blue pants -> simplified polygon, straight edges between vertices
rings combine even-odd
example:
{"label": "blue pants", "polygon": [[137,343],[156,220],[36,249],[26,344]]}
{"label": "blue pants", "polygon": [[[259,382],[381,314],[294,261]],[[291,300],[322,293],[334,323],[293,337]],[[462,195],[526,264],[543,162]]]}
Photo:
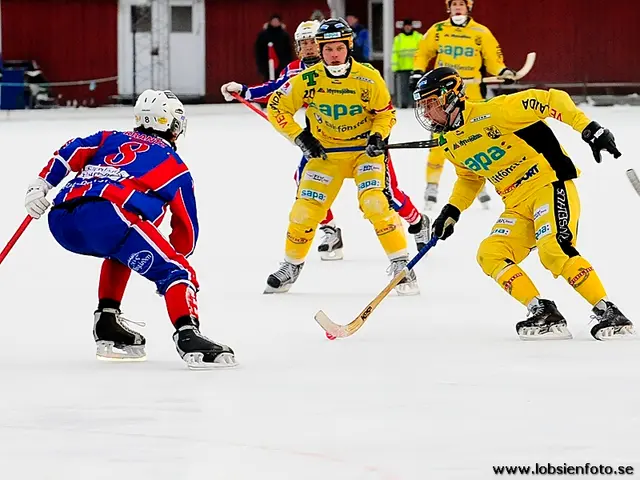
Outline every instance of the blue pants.
{"label": "blue pants", "polygon": [[134,215],[121,209],[109,201],[98,199],[82,199],[65,203],[52,209],[48,216],[50,230],[57,242],[67,250],[74,253],[102,258],[114,259],[155,283],[160,294],[164,295],[169,287],[177,283],[185,283],[192,286],[196,292],[198,287],[194,272],[184,256],[180,255],[151,222],[145,221]]}

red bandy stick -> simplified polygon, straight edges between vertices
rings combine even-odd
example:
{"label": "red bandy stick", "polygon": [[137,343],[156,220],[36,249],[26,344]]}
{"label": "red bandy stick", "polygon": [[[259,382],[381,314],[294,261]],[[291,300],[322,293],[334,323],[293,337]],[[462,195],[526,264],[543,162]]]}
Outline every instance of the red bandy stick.
{"label": "red bandy stick", "polygon": [[26,229],[33,219],[30,215],[27,215],[20,225],[17,230],[11,238],[0,254],[0,263],[2,263],[15,244],[22,235]]}

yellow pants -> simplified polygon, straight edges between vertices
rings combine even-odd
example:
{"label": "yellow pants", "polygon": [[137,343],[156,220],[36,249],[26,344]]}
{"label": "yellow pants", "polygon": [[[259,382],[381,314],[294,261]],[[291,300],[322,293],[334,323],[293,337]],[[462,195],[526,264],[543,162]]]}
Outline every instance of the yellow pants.
{"label": "yellow pants", "polygon": [[493,227],[490,236],[481,243],[477,256],[478,262],[485,273],[493,278],[511,295],[525,305],[540,294],[529,278],[518,266],[534,248],[537,248],[540,260],[544,267],[556,277],[561,276],[592,305],[606,297],[606,292],[591,264],[579,254],[575,247],[580,208],[579,196],[573,181],[565,181],[547,185],[515,207],[504,211]]}
{"label": "yellow pants", "polygon": [[300,174],[296,200],[290,213],[285,250],[286,261],[296,264],[302,263],[306,258],[319,223],[323,220],[336,197],[345,178],[353,178],[358,188],[358,197],[360,208],[364,215],[372,224],[382,246],[390,259],[407,255],[407,242],[400,218],[390,206],[390,195],[386,156],[370,157],[363,153],[332,153],[327,160],[313,159],[308,162]]}
{"label": "yellow pants", "polygon": [[[445,157],[443,148],[439,147],[430,149],[427,158],[426,177],[427,183],[432,183],[439,184],[446,158]],[[465,92],[469,100],[474,101],[481,101],[484,99],[479,84],[468,83],[465,87]]]}

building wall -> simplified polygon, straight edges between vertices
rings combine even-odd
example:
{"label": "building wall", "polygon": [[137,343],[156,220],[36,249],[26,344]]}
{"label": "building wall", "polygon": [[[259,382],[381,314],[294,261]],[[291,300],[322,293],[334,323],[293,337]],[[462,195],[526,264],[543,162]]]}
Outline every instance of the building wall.
{"label": "building wall", "polygon": [[[637,47],[640,43],[640,31],[630,19],[636,19],[640,14],[640,3],[636,0],[618,0],[608,8],[606,3],[598,3],[596,8],[590,8],[585,0],[534,0],[518,2],[511,0],[476,0],[474,8],[474,18],[492,31],[501,44],[507,65],[515,69],[520,69],[528,52],[537,51],[537,62],[526,80],[549,82],[571,82],[587,80],[591,82],[640,82],[640,64],[638,60]],[[447,19],[445,0],[434,0],[418,2],[414,0],[395,0],[396,18],[410,17],[422,21],[425,30],[435,22]]]}
{"label": "building wall", "polygon": [[220,86],[229,81],[251,84],[261,81],[257,69],[253,50],[256,37],[272,14],[276,13],[280,14],[288,32],[292,37],[298,24],[308,19],[315,9],[322,9],[328,17],[329,11],[326,0],[246,0],[231,2],[227,0],[206,0],[206,57],[207,99],[211,101],[222,101]]}
{"label": "building wall", "polygon": [[[63,82],[111,77],[117,75],[117,22],[118,0],[2,0],[2,11],[1,16],[2,54],[4,59],[15,59],[36,60],[49,82]],[[117,83],[113,81],[97,85],[93,92],[88,86],[60,87],[54,89],[54,93],[62,95],[63,99],[89,100],[93,98],[96,103],[105,103],[110,95],[117,95]]]}

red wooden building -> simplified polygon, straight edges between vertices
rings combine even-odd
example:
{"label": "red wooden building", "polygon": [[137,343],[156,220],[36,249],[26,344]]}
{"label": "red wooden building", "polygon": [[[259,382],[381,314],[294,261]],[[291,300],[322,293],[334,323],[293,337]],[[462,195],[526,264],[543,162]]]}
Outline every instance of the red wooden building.
{"label": "red wooden building", "polygon": [[[158,88],[169,87],[183,95],[203,96],[210,101],[220,101],[219,85],[231,80],[251,83],[258,80],[253,53],[253,44],[257,34],[272,13],[279,12],[290,32],[316,8],[330,14],[329,4],[355,14],[371,31],[376,58],[382,59],[382,6],[393,4],[395,19],[411,18],[423,22],[422,31],[435,22],[447,18],[443,0],[248,0],[0,0],[0,50],[4,59],[35,59],[50,82],[60,82],[118,77],[118,81],[106,81],[91,87],[87,84],[59,89],[66,96],[80,99],[93,98],[100,103],[107,102],[110,96],[131,94],[151,86]],[[640,13],[640,3],[635,0],[619,0],[611,5],[593,0],[537,0],[515,2],[511,0],[475,0],[474,17],[492,30],[502,45],[507,64],[518,69],[529,51],[538,52],[537,62],[528,79],[541,82],[640,82],[640,63],[637,52],[640,41],[640,31],[625,19],[636,19]],[[131,26],[137,19],[136,33]]]}

